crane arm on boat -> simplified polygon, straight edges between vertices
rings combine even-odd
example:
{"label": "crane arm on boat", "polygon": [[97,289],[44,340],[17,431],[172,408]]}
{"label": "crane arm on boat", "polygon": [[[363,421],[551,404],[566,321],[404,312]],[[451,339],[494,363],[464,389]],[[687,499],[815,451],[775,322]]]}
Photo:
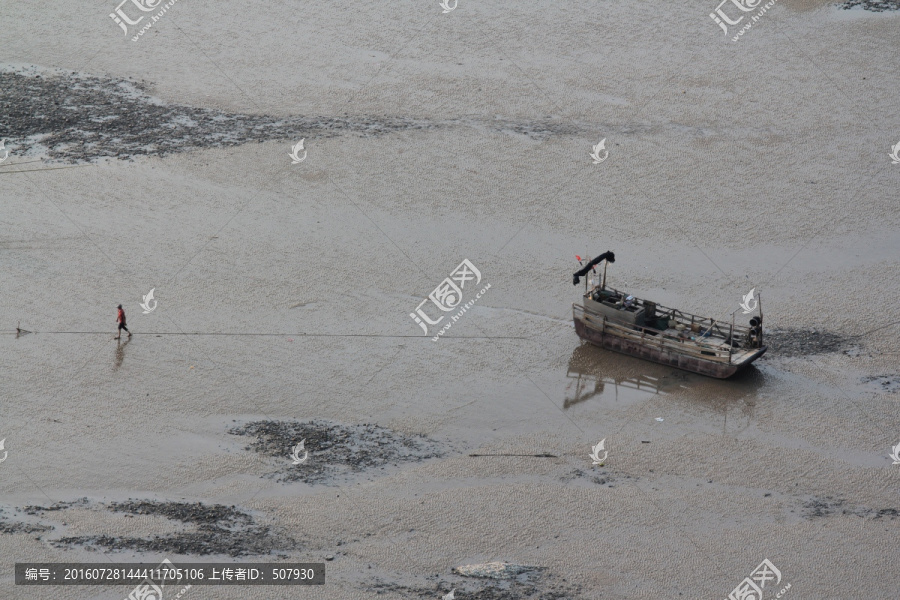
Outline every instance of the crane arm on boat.
{"label": "crane arm on boat", "polygon": [[597,264],[606,259],[609,263],[615,262],[615,254],[611,251],[607,251],[588,262],[586,266],[577,272],[573,274],[573,285],[578,285],[581,277],[585,275]]}

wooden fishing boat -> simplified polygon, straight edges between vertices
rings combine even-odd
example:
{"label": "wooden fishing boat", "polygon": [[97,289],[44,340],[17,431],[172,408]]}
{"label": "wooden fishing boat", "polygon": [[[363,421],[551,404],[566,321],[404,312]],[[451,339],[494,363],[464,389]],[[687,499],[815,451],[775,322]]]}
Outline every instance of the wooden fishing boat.
{"label": "wooden fishing boat", "polygon": [[582,303],[573,305],[573,318],[576,331],[579,337],[603,348],[700,374],[722,379],[730,377],[747,367],[766,352],[766,347],[763,343],[761,300],[757,300],[758,315],[751,318],[749,326],[735,325],[733,312],[728,324],[712,318],[699,316],[659,305],[654,302],[633,297],[617,289],[606,287],[606,266],[615,260],[613,252],[607,252],[591,260],[574,275],[574,285],[601,261],[605,261],[602,281],[595,286],[586,279]]}

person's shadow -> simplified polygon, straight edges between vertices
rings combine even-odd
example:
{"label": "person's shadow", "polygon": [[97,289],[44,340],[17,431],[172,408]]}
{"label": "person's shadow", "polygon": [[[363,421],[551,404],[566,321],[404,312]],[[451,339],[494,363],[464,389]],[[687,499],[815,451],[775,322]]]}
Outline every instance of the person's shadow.
{"label": "person's shadow", "polygon": [[122,365],[124,360],[125,354],[125,348],[130,342],[132,338],[127,338],[124,342],[117,340],[117,345],[115,353],[115,360],[114,371],[119,369]]}

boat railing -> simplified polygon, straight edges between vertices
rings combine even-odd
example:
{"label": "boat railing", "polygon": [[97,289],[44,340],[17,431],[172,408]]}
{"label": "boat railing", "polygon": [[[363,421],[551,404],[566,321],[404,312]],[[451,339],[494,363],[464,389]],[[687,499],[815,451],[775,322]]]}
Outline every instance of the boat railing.
{"label": "boat railing", "polygon": [[[695,325],[699,328],[701,334],[708,332],[716,333],[726,339],[747,339],[750,332],[750,326],[734,324],[732,329],[732,324],[719,321],[715,319],[703,317],[654,303],[655,307],[655,314],[657,318],[667,317],[687,327]],[[613,288],[606,288],[621,296],[623,292]],[[644,300],[640,300],[642,305],[646,305]]]}
{"label": "boat railing", "polygon": [[602,332],[609,330],[610,334],[633,341],[645,346],[655,346],[699,359],[730,364],[732,357],[731,349],[723,349],[706,344],[702,340],[686,340],[669,336],[658,329],[636,325],[627,325],[611,322],[603,315],[577,304],[573,304],[574,316],[583,322],[586,326]]}

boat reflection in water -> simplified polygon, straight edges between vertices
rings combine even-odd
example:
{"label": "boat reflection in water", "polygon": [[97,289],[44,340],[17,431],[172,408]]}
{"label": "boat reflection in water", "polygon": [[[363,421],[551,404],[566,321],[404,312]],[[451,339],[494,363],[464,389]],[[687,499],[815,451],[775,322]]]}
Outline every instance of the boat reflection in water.
{"label": "boat reflection in water", "polygon": [[627,408],[658,396],[672,395],[666,399],[667,407],[676,412],[690,415],[705,422],[710,429],[732,434],[743,430],[751,423],[758,391],[765,383],[766,376],[753,366],[729,380],[719,380],[660,365],[649,364],[639,359],[607,352],[588,343],[583,343],[573,351],[568,364],[566,389],[563,408],[567,409],[590,400],[591,407],[605,409]]}
{"label": "boat reflection in water", "polygon": [[666,373],[670,370],[652,368],[647,370],[658,372],[658,375],[649,375],[644,372],[636,373],[627,368],[628,359],[599,351],[590,344],[582,344],[573,351],[568,364],[567,378],[571,380],[566,386],[566,393],[563,406],[565,410],[586,400],[604,398],[607,391],[607,384],[611,385],[609,400],[617,404],[629,404],[634,401],[646,399],[648,396],[660,394],[665,395],[671,387],[679,387],[679,383]]}

